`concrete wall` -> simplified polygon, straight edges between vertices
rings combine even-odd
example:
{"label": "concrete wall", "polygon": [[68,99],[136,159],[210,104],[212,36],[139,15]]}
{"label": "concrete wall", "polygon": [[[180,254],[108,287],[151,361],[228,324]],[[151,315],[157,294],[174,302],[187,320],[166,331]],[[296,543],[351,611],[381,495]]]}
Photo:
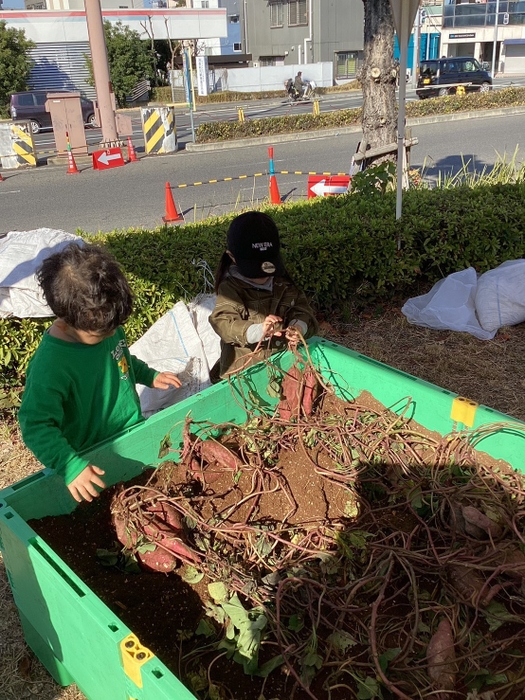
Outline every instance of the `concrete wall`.
{"label": "concrete wall", "polygon": [[283,90],[284,96],[284,82],[289,78],[293,79],[298,71],[302,71],[304,80],[313,80],[320,87],[333,86],[333,68],[332,63],[322,63],[303,65],[272,66],[253,68],[239,68],[215,69],[211,84],[216,89],[243,92],[260,92],[268,90]]}
{"label": "concrete wall", "polygon": [[[212,92],[230,90],[236,92],[261,92],[269,90],[275,91],[282,90],[285,97],[284,82],[289,78],[293,79],[298,71],[302,71],[304,80],[313,80],[318,87],[327,87],[333,85],[333,68],[332,63],[325,62],[316,64],[284,66],[273,66],[254,68],[218,68],[209,70],[209,84]],[[183,87],[182,71],[173,71],[173,83],[175,87]]]}

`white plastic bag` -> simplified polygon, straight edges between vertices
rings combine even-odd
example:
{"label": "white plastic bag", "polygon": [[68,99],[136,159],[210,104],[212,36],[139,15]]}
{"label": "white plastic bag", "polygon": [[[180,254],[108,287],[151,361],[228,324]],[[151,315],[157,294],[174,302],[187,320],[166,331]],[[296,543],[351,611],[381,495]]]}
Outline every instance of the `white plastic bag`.
{"label": "white plastic bag", "polygon": [[188,307],[183,301],[179,301],[164,315],[154,323],[140,339],[130,346],[130,352],[156,370],[174,372],[182,382],[181,388],[162,390],[137,385],[142,413],[146,418],[161,410],[197,393],[210,385],[209,362],[214,362],[220,353],[220,340],[209,324],[208,317],[214,307],[215,299],[214,295],[204,295],[193,300]]}
{"label": "white plastic bag", "polygon": [[475,308],[481,326],[487,331],[495,331],[502,326],[513,325],[525,321],[525,260],[519,259],[505,262],[496,268],[481,275],[478,280],[475,297]]}
{"label": "white plastic bag", "polygon": [[402,308],[402,312],[410,323],[430,328],[467,332],[483,340],[492,339],[497,331],[488,331],[481,327],[477,317],[474,301],[477,283],[477,274],[474,268],[469,268],[452,274],[436,283],[428,293],[408,300]]}
{"label": "white plastic bag", "polygon": [[78,236],[59,230],[44,228],[28,231],[11,231],[0,242],[0,318],[15,316],[21,318],[30,317],[46,317],[54,315],[46,302],[35,275],[36,271],[45,258],[60,251],[71,242],[76,242],[81,246],[85,242]]}

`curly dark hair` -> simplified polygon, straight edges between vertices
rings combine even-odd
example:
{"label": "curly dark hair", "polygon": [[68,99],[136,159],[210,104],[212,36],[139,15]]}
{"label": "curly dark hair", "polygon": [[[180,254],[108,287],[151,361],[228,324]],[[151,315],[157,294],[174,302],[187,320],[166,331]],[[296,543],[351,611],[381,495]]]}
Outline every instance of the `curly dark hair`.
{"label": "curly dark hair", "polygon": [[71,243],[60,252],[54,254],[45,259],[36,274],[46,300],[54,314],[75,329],[103,334],[113,331],[128,319],[132,311],[133,296],[128,283],[117,261],[109,252],[95,245]]}

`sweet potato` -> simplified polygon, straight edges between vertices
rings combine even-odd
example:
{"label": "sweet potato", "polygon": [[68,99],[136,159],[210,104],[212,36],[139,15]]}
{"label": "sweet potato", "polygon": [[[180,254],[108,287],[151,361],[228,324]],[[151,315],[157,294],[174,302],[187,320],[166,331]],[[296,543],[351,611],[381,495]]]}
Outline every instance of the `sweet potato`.
{"label": "sweet potato", "polygon": [[300,384],[302,377],[302,373],[298,367],[294,364],[290,369],[285,376],[281,385],[281,399],[278,405],[278,412],[280,417],[284,420],[289,420],[293,415],[297,416],[300,404]]}
{"label": "sweet potato", "polygon": [[448,523],[452,531],[457,531],[461,533],[461,534],[465,534],[465,521],[464,517],[462,513],[462,505],[454,501],[450,501],[450,519]]}
{"label": "sweet potato", "polygon": [[314,372],[309,368],[305,370],[303,375],[304,383],[302,399],[302,408],[305,415],[310,416],[313,410],[313,403],[316,396],[318,385],[317,378]]}
{"label": "sweet potato", "polygon": [[485,581],[479,572],[476,570],[460,564],[452,564],[447,567],[448,578],[451,585],[458,594],[462,601],[472,605],[475,607],[488,605],[494,596],[501,588],[501,586],[485,587]]}
{"label": "sweet potato", "polygon": [[216,464],[227,470],[237,472],[241,467],[241,462],[237,456],[225,446],[222,444],[213,440],[208,439],[200,442],[200,455],[210,464]]}
{"label": "sweet potato", "polygon": [[437,630],[431,638],[427,648],[427,666],[428,674],[437,690],[443,690],[448,691],[454,689],[456,682],[456,675],[457,671],[453,632],[450,622],[445,618],[439,624]]}
{"label": "sweet potato", "polygon": [[525,555],[514,543],[509,543],[498,550],[497,561],[498,565],[502,567],[502,573],[513,578],[521,579],[525,579]]}
{"label": "sweet potato", "polygon": [[193,446],[193,455],[190,464],[190,470],[192,471],[194,478],[211,483],[219,478],[220,474],[227,470],[236,473],[242,468],[242,462],[234,453],[225,446],[215,440],[209,439],[207,440],[196,440]]}
{"label": "sweet potato", "polygon": [[[125,521],[120,515],[113,514],[113,522],[118,540],[128,549],[134,553],[144,568],[151,570],[167,572],[174,570],[180,561],[185,562],[190,561],[196,564],[199,560],[199,556],[183,541],[185,537],[184,531],[179,513],[168,503],[154,503],[142,510],[142,525],[144,535],[140,535],[136,528]],[[155,546],[154,550],[140,552],[141,544],[151,544]]]}
{"label": "sweet potato", "polygon": [[318,386],[317,378],[314,372],[308,367],[304,372],[297,366],[293,365],[285,376],[281,385],[281,399],[278,405],[278,413],[281,418],[288,421],[292,416],[298,416],[301,410],[306,416],[311,415]]}
{"label": "sweet potato", "polygon": [[476,539],[485,539],[489,537],[492,539],[499,539],[503,533],[503,529],[501,525],[490,518],[473,506],[462,506],[462,513],[465,523],[465,532]]}

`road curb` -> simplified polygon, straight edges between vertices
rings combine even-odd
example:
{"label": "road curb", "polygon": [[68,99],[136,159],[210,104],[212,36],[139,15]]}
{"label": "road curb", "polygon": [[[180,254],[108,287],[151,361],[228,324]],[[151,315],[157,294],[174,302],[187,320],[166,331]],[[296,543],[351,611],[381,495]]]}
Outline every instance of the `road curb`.
{"label": "road curb", "polygon": [[[345,134],[362,132],[361,126],[353,126],[302,132],[295,132],[250,138],[200,144],[187,143],[185,147],[186,151],[193,153],[239,148],[257,145],[300,141],[315,138],[325,138]],[[407,126],[415,126],[436,123],[442,121],[457,121],[471,119],[493,117],[517,114],[525,114],[525,106],[512,107],[484,110],[477,110],[447,114],[441,114],[410,118],[407,119]]]}

